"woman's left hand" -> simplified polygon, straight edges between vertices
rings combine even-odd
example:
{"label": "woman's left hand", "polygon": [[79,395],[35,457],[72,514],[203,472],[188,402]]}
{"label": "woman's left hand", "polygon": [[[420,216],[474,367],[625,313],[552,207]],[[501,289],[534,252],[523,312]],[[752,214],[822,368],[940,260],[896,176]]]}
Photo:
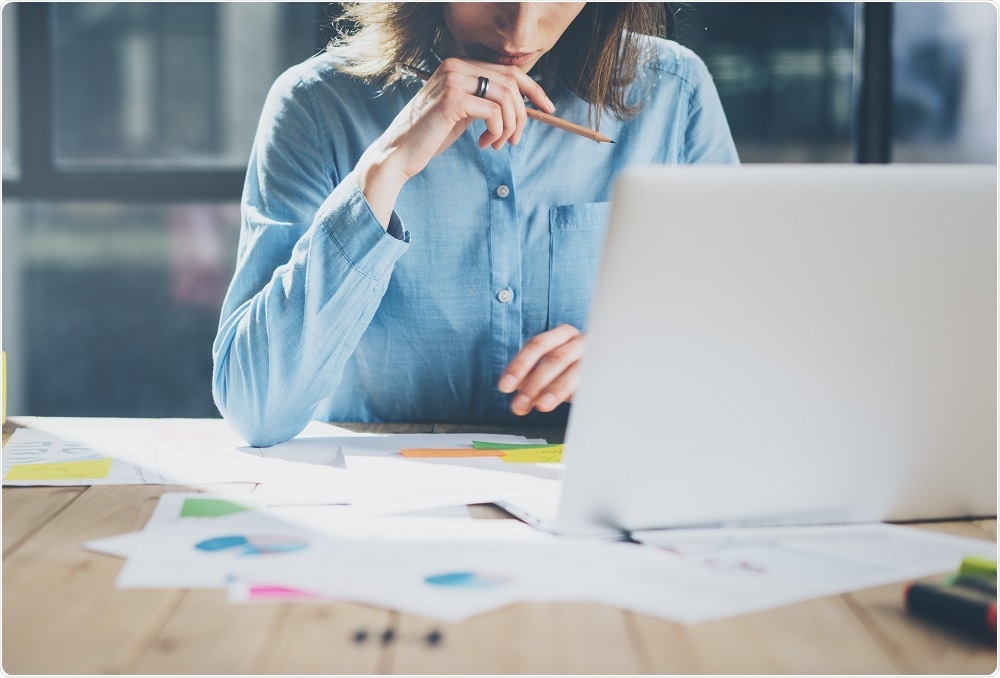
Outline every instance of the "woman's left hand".
{"label": "woman's left hand", "polygon": [[499,390],[504,393],[519,392],[511,404],[511,411],[518,415],[526,415],[534,408],[541,412],[550,412],[563,402],[571,402],[579,381],[580,361],[584,353],[586,340],[584,334],[574,327],[565,324],[537,335],[528,341],[506,367],[498,385]]}

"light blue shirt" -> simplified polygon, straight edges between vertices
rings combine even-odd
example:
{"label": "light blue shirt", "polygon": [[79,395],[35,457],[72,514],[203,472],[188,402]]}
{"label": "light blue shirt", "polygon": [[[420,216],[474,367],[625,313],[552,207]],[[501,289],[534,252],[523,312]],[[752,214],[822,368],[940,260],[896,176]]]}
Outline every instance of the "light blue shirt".
{"label": "light blue shirt", "polygon": [[[402,188],[387,233],[374,217],[352,174],[355,163],[423,84],[410,79],[384,89],[338,72],[332,57],[324,53],[283,73],[269,92],[252,151],[243,196],[241,233],[235,274],[226,296],[214,348],[213,392],[216,404],[234,429],[254,445],[267,446],[294,437],[310,420],[559,424],[565,421],[568,404],[551,413],[517,417],[508,411],[511,397],[495,388],[503,369],[530,337],[565,323],[584,331],[615,177],[623,167],[636,164],[736,163],[737,155],[715,87],[701,59],[670,40],[654,40],[656,55],[643,65],[629,95],[644,104],[638,116],[623,123],[605,112],[600,131],[617,142],[603,145],[529,119],[519,146],[480,150],[476,141],[485,128],[481,120]],[[588,126],[588,104],[562,87],[548,91],[559,117]]]}

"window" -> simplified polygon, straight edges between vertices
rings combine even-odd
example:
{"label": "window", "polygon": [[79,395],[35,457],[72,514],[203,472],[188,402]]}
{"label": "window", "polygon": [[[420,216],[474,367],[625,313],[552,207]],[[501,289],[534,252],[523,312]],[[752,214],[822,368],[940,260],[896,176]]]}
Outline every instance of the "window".
{"label": "window", "polygon": [[329,5],[306,3],[28,3],[3,6],[3,346],[8,354],[8,413],[71,416],[217,416],[210,393],[211,348],[223,296],[233,270],[239,229],[239,198],[254,128],[269,86],[284,69],[324,49]]}
{"label": "window", "polygon": [[[337,5],[318,3],[8,3],[2,7],[3,171],[3,346],[8,354],[8,414],[99,416],[217,416],[210,394],[211,346],[222,298],[234,267],[239,225],[238,205],[249,148],[266,91],[282,70],[324,49]],[[743,162],[844,162],[872,160],[996,163],[996,8],[990,3],[730,3],[670,4],[674,38],[700,55],[713,73]],[[886,149],[882,157],[866,152],[868,146]]]}
{"label": "window", "polygon": [[895,5],[892,51],[894,64],[893,99],[893,162],[966,162],[995,164],[997,137],[997,8],[992,3],[899,3]]}
{"label": "window", "polygon": [[850,162],[852,158],[852,123],[853,115],[855,7],[854,3],[691,3],[676,11],[676,39],[700,54],[713,76],[743,162]]}
{"label": "window", "polygon": [[[316,7],[306,6],[311,15],[303,16],[302,5],[265,3],[62,3],[52,6],[53,25],[55,161],[59,167],[134,166],[242,169],[263,100],[274,77],[284,68],[323,48],[315,27]],[[285,36],[286,21],[295,29],[292,38],[301,48],[291,51]]]}

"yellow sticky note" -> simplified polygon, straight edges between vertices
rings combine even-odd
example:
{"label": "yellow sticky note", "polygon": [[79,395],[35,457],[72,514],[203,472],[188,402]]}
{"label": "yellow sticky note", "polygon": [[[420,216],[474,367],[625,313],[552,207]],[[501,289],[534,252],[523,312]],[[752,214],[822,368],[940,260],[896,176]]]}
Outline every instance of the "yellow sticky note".
{"label": "yellow sticky note", "polygon": [[89,460],[19,464],[12,466],[5,477],[5,480],[62,480],[106,478],[109,474],[112,463],[112,458],[102,458]]}
{"label": "yellow sticky note", "polygon": [[507,463],[561,463],[563,449],[562,445],[545,447],[512,449],[504,450],[505,454],[501,459]]}

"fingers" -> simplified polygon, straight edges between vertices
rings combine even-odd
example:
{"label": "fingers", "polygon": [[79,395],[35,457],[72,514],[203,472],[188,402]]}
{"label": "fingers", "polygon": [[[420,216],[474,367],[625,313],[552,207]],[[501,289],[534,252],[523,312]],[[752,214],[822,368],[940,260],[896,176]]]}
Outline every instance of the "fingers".
{"label": "fingers", "polygon": [[[481,148],[490,146],[498,150],[506,143],[519,144],[528,119],[524,96],[544,110],[551,111],[554,107],[545,95],[541,87],[519,69],[483,62],[454,58],[444,60],[433,75],[440,78],[450,87],[465,94],[464,103],[470,115],[484,120],[487,124],[487,131],[480,137],[479,144]],[[480,76],[490,80],[485,97],[477,97]],[[495,108],[488,109],[474,103],[470,98],[494,103]]]}
{"label": "fingers", "polygon": [[[392,178],[392,185],[403,183],[422,171],[432,159],[450,147],[467,129],[472,120],[479,119],[484,121],[486,129],[478,138],[481,149],[490,146],[498,150],[506,143],[519,144],[528,119],[524,96],[541,103],[535,105],[551,108],[541,88],[517,68],[458,58],[448,58],[441,63],[417,96],[413,97],[366,153],[369,165],[382,167],[381,175]],[[489,85],[483,97],[477,96],[481,77],[489,79]],[[366,189],[365,196],[371,198],[372,191]]]}
{"label": "fingers", "polygon": [[541,110],[547,113],[554,113],[555,106],[538,83],[520,69],[512,67],[501,67],[494,64],[487,64],[495,68],[505,68],[505,72],[513,78],[520,95],[525,96],[537,107]]}
{"label": "fingers", "polygon": [[583,356],[585,343],[584,336],[576,329],[568,325],[563,325],[536,336],[527,343],[509,364],[500,379],[499,388],[503,393],[519,392],[511,404],[511,410],[518,415],[525,415],[533,408],[543,412],[550,411],[562,403],[570,401],[578,385],[580,369],[579,362]]}

